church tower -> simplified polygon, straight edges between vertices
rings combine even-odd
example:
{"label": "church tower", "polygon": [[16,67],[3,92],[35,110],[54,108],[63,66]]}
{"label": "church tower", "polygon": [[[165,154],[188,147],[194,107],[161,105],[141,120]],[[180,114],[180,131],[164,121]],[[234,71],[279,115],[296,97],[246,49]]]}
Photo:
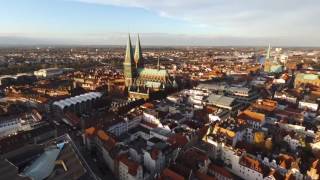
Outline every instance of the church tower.
{"label": "church tower", "polygon": [[136,68],[135,64],[132,50],[130,34],[129,35],[127,43],[125,58],[124,65],[124,71],[125,83],[126,87],[130,87],[131,86],[136,75]]}
{"label": "church tower", "polygon": [[270,57],[271,49],[271,45],[269,43],[269,47],[268,47],[266,59],[270,59],[271,55]]}
{"label": "church tower", "polygon": [[267,53],[264,64],[264,71],[266,72],[270,72],[272,63],[271,60],[270,51],[271,53],[271,48],[270,43],[267,51]]}
{"label": "church tower", "polygon": [[135,50],[134,60],[136,64],[137,69],[138,68],[142,68],[144,67],[144,63],[143,60],[141,47],[139,35],[138,34],[137,38]]}

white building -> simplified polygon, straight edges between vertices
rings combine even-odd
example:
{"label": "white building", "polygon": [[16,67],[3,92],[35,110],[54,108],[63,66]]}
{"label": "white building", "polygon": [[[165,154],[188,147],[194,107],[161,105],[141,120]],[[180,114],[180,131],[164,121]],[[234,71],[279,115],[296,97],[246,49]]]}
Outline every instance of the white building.
{"label": "white building", "polygon": [[159,118],[158,117],[158,113],[154,110],[147,109],[149,110],[145,110],[143,113],[143,120],[150,123],[157,125],[160,125],[161,123]]}
{"label": "white building", "polygon": [[31,130],[38,125],[41,124],[41,120],[42,118],[40,114],[32,112],[33,113],[29,113],[22,116],[17,116],[6,118],[1,119],[0,122],[0,138],[3,137],[4,137],[18,133],[18,131],[24,131]]}
{"label": "white building", "polygon": [[299,108],[302,109],[306,108],[312,111],[317,111],[319,106],[318,103],[314,102],[303,101],[299,101]]}
{"label": "white building", "polygon": [[143,180],[143,171],[142,166],[138,163],[130,159],[129,159],[128,155],[124,155],[120,158],[119,163],[119,180]]}
{"label": "white building", "polygon": [[255,112],[248,110],[246,110],[244,111],[237,116],[238,120],[244,121],[251,125],[254,129],[259,129],[264,125],[266,121],[265,120],[265,114]]}
{"label": "white building", "polygon": [[165,165],[166,158],[165,160],[165,155],[159,150],[155,148],[151,149],[153,150],[147,151],[145,149],[144,153],[144,157],[143,155],[144,161],[144,165],[148,171],[152,174],[159,173],[164,169],[166,164]]}
{"label": "white building", "polygon": [[138,126],[140,123],[142,119],[141,115],[136,117],[132,119],[130,119],[126,118],[120,122],[117,123],[107,128],[107,131],[112,133],[117,136],[119,136],[131,129]]}
{"label": "white building", "polygon": [[297,147],[301,146],[299,140],[293,138],[292,139],[290,135],[286,135],[288,136],[285,136],[283,140],[287,142],[289,144],[290,148],[290,149],[295,151],[297,148]]}
{"label": "white building", "polygon": [[41,69],[37,71],[34,71],[34,75],[41,78],[52,77],[57,76],[63,74],[63,69],[57,68],[48,68],[46,69]]}

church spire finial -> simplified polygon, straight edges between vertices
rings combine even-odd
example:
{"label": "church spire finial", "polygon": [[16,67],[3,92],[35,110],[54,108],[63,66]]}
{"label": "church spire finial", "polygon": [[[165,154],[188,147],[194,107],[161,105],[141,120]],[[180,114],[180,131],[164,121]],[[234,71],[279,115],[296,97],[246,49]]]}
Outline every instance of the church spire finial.
{"label": "church spire finial", "polygon": [[134,59],[137,67],[143,68],[143,60],[141,47],[139,34],[138,33],[137,38],[135,50]]}

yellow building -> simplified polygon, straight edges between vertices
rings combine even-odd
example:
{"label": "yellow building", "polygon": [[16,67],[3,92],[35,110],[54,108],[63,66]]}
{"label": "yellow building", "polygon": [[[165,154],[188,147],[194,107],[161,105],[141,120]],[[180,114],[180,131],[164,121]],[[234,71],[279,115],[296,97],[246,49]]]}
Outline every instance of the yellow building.
{"label": "yellow building", "polygon": [[294,87],[297,88],[301,86],[301,84],[310,84],[315,86],[320,87],[320,76],[317,74],[312,74],[298,73],[295,78]]}

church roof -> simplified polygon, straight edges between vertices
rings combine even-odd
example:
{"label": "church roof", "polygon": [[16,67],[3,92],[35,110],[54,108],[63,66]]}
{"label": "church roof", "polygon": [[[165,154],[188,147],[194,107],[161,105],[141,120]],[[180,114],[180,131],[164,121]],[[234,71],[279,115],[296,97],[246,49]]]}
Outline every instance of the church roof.
{"label": "church roof", "polygon": [[168,72],[167,71],[167,70],[150,69],[146,68],[140,68],[139,70],[138,68],[139,75],[142,76],[149,76],[147,75],[154,76],[169,76]]}
{"label": "church roof", "polygon": [[155,88],[160,88],[161,87],[161,83],[160,82],[156,82],[148,81],[145,83],[146,87]]}
{"label": "church roof", "polygon": [[319,79],[319,75],[315,74],[310,74],[298,73],[296,76],[296,78],[300,79],[309,80],[318,80]]}

